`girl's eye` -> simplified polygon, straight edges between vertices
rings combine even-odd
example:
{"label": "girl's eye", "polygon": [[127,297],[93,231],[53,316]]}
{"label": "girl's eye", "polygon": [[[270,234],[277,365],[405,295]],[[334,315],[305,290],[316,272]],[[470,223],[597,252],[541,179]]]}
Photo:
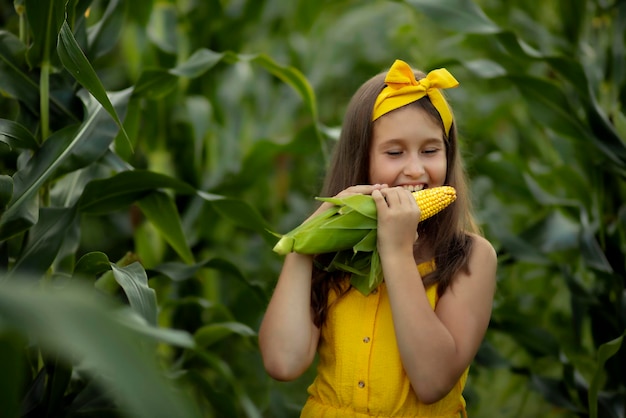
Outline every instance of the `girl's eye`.
{"label": "girl's eye", "polygon": [[437,148],[428,148],[430,149],[425,149],[423,152],[426,154],[432,154],[437,152],[440,150]]}
{"label": "girl's eye", "polygon": [[401,155],[402,153],[402,151],[398,151],[393,150],[389,151],[386,151],[387,154],[393,156]]}

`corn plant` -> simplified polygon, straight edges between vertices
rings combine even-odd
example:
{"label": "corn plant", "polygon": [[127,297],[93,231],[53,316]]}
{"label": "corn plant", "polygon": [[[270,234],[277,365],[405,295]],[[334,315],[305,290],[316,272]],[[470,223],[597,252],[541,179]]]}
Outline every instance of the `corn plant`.
{"label": "corn plant", "polygon": [[[191,185],[171,173],[141,163],[139,129],[145,102],[168,93],[177,82],[200,76],[222,61],[253,61],[308,95],[307,85],[294,70],[282,67],[266,56],[246,57],[202,49],[169,69],[143,68],[135,83],[115,91],[106,86],[94,63],[109,52],[121,33],[125,11],[123,2],[113,0],[104,6],[86,1],[49,1],[44,5],[31,0],[14,2],[19,36],[5,29],[0,34],[0,87],[4,94],[3,110],[10,116],[0,120],[2,157],[0,237],[2,348],[10,354],[1,361],[12,373],[3,376],[3,386],[11,386],[0,401],[7,416],[66,416],[89,413],[117,416],[199,416],[200,412],[177,388],[192,382],[197,403],[209,413],[258,415],[257,409],[221,357],[206,348],[234,335],[248,340],[256,334],[250,327],[236,320],[227,310],[211,305],[205,294],[184,295],[197,272],[215,269],[243,283],[263,303],[263,296],[232,264],[216,255],[193,254],[176,199],[188,199],[210,207],[215,214],[269,238],[266,223],[256,210],[242,200],[207,192],[204,184]],[[155,289],[173,288],[181,292],[180,299],[160,308]],[[212,321],[199,323],[184,319],[191,307],[216,312]],[[94,292],[118,300],[112,307],[94,296]],[[154,256],[162,246],[172,253],[166,258]],[[128,239],[138,244],[111,248]],[[74,291],[75,282],[92,284]],[[51,294],[32,293],[40,287]],[[100,234],[91,232],[101,227],[107,229]]]}
{"label": "corn plant", "polygon": [[256,345],[256,330],[280,267],[281,257],[271,251],[278,239],[267,231],[290,231],[309,215],[349,97],[362,82],[400,57],[425,70],[446,66],[462,84],[449,97],[456,115],[479,222],[499,253],[498,287],[490,329],[472,369],[465,396],[471,416],[624,417],[625,302],[624,297],[626,226],[624,81],[625,3],[576,0],[567,4],[457,0],[243,2],[225,1],[17,0],[0,4],[0,358],[0,408],[5,416],[240,416],[297,417],[314,369],[293,383],[276,383],[264,374]]}

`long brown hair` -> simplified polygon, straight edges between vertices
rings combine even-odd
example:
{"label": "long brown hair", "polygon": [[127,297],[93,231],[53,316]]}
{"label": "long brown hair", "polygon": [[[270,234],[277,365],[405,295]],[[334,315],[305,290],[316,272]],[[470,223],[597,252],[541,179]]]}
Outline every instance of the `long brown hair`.
{"label": "long brown hair", "polygon": [[[448,135],[445,134],[442,120],[427,96],[406,106],[414,106],[424,110],[441,126],[446,147],[447,170],[445,184],[456,188],[457,198],[455,202],[437,215],[419,223],[418,227],[419,239],[433,250],[437,269],[423,278],[425,286],[437,283],[439,295],[442,295],[451,283],[454,276],[460,269],[467,270],[472,240],[468,233],[477,233],[478,229],[472,216],[465,171],[458,148],[456,127],[454,121]],[[339,140],[334,149],[330,167],[326,176],[321,196],[333,196],[350,186],[361,184],[369,184],[369,165],[370,151],[373,134],[372,110],[377,96],[385,86],[384,80],[386,72],[373,77],[362,85],[353,96],[347,108]],[[322,254],[315,257],[311,298],[315,324],[320,328],[326,320],[328,308],[328,296],[331,289],[341,295],[349,289],[345,272],[327,272],[321,266],[327,265],[333,254]],[[416,79],[421,79],[426,75],[416,71]]]}

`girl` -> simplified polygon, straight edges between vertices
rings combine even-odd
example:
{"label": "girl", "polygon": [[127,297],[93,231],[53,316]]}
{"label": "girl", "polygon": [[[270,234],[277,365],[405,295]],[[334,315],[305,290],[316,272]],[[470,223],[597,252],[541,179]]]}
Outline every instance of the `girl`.
{"label": "girl", "polygon": [[[349,105],[342,130],[325,183],[323,196],[371,194],[376,203],[378,213],[377,242],[385,282],[367,296],[351,287],[345,273],[327,273],[321,267],[329,255],[312,256],[294,253],[288,254],[260,328],[259,341],[265,368],[273,378],[283,381],[293,380],[302,374],[319,354],[317,377],[308,390],[309,397],[302,411],[301,417],[429,417],[448,418],[466,416],[462,393],[469,368],[488,326],[495,289],[496,255],[492,246],[478,233],[471,214],[452,112],[439,89],[459,85],[444,68],[427,74],[415,73],[404,61],[396,60],[390,70],[367,81],[354,95]],[[437,215],[418,224],[419,208],[409,192],[443,185],[454,186],[458,200]],[[312,216],[326,210],[330,204],[324,202]]]}

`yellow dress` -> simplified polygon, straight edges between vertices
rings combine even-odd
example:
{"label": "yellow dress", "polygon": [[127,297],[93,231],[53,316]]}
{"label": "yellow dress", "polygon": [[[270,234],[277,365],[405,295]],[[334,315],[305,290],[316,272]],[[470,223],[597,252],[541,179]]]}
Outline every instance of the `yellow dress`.
{"label": "yellow dress", "polygon": [[[308,389],[309,397],[301,413],[302,418],[323,418],[408,417],[455,418],[466,416],[464,399],[462,395],[469,368],[463,374],[455,386],[446,397],[435,403],[427,405],[419,401],[403,368],[397,346],[388,294],[384,283],[366,297],[355,289],[351,289],[330,308],[326,322],[322,329],[318,351],[319,359],[316,378]],[[436,286],[432,285],[426,291],[433,310],[438,300]],[[434,269],[434,262],[419,264],[418,269],[423,276]],[[329,304],[335,300],[337,295],[329,294]]]}

